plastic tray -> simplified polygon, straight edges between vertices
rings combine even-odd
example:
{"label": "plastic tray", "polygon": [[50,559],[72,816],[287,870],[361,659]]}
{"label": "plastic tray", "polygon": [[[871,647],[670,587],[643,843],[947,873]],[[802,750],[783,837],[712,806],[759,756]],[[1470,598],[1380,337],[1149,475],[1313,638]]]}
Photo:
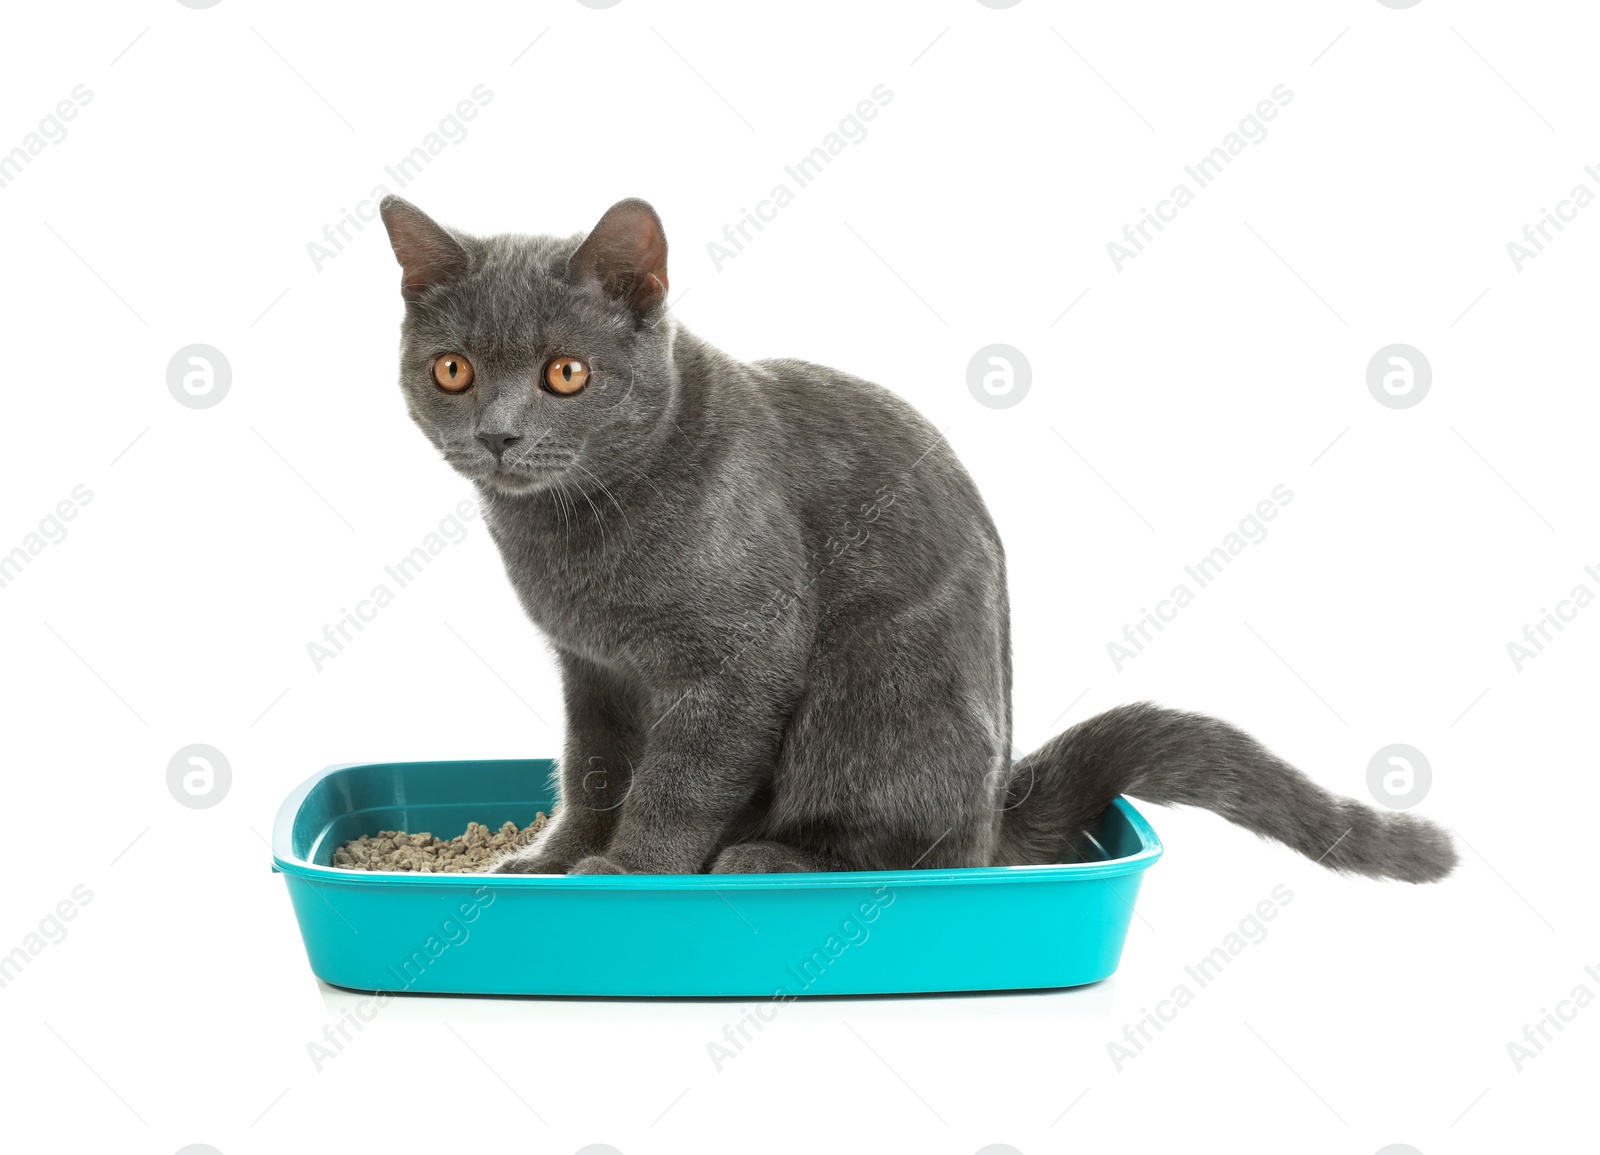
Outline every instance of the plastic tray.
{"label": "plastic tray", "polygon": [[549,759],[359,764],[329,767],[294,790],[279,809],[273,836],[273,868],[284,875],[313,973],[329,984],[366,991],[511,995],[788,997],[1049,988],[1093,983],[1114,973],[1120,958],[1143,873],[1162,853],[1155,832],[1126,798],[1115,801],[1095,837],[1108,856],[1099,862],[1017,867],[793,874],[542,876],[349,871],[331,866],[332,852],[347,839],[389,828],[454,837],[473,819],[496,827],[508,820],[524,825],[553,805],[543,794],[554,767]]}

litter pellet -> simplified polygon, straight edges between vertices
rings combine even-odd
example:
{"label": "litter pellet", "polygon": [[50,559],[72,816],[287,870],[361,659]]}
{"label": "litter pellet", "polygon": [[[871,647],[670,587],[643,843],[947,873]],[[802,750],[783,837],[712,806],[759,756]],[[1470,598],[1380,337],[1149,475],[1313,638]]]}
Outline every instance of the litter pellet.
{"label": "litter pellet", "polygon": [[507,821],[496,831],[481,823],[469,822],[465,833],[450,839],[440,839],[427,832],[381,831],[375,835],[364,835],[346,842],[334,851],[333,865],[344,869],[374,871],[408,871],[422,873],[482,873],[504,853],[528,845],[548,820],[542,811],[526,828],[519,828],[515,822]]}

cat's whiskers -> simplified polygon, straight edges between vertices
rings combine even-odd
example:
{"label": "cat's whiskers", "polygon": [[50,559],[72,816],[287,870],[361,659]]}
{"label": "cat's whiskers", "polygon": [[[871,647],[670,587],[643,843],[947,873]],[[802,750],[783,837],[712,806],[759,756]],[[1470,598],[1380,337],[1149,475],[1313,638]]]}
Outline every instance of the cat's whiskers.
{"label": "cat's whiskers", "polygon": [[662,496],[660,489],[653,482],[648,475],[633,469],[620,462],[616,462],[617,466],[637,481],[642,481],[647,485],[655,492],[657,496]]}
{"label": "cat's whiskers", "polygon": [[564,501],[567,513],[564,514],[565,529],[564,536],[570,547],[570,537],[571,523],[577,519],[576,503],[572,498],[570,491],[565,483],[557,483],[557,487],[561,493]]}
{"label": "cat's whiskers", "polygon": [[590,506],[596,517],[596,525],[600,532],[602,540],[602,549],[609,547],[609,540],[602,515],[582,486],[574,483],[579,493]]}
{"label": "cat's whiskers", "polygon": [[574,467],[580,470],[595,481],[604,494],[618,510],[621,515],[630,536],[632,532],[631,525],[624,508],[615,496],[599,477],[585,467],[580,462],[574,461]]}
{"label": "cat's whiskers", "polygon": [[562,496],[562,487],[558,484],[552,486],[545,491],[549,494],[555,507],[561,514],[564,527],[564,541],[569,539],[567,511]]}

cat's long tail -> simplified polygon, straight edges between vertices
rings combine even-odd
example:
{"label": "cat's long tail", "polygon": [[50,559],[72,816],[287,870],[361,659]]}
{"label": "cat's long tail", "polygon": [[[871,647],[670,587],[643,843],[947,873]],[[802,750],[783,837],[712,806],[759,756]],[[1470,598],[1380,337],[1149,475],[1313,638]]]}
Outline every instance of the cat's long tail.
{"label": "cat's long tail", "polygon": [[1328,792],[1235,726],[1206,716],[1139,703],[1113,708],[1065,731],[1017,763],[1002,827],[998,865],[1074,862],[1085,831],[1094,831],[1111,801],[1122,792],[1153,803],[1191,805],[1212,811],[1264,837],[1275,839],[1334,870],[1421,883],[1441,879],[1453,869],[1458,856],[1446,831],[1410,813],[1383,811]]}

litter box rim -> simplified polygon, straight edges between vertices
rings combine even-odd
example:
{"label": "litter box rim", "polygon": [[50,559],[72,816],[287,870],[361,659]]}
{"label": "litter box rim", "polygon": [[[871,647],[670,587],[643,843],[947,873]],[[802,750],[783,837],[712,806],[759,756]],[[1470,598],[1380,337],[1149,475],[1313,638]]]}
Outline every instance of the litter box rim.
{"label": "litter box rim", "polygon": [[[273,822],[272,870],[317,882],[357,886],[391,886],[397,881],[430,888],[480,888],[485,886],[554,890],[650,891],[791,889],[981,885],[1103,879],[1142,873],[1163,855],[1163,846],[1151,825],[1129,799],[1119,795],[1111,804],[1138,838],[1140,848],[1131,854],[1095,862],[955,868],[753,874],[643,874],[549,875],[356,870],[314,863],[294,852],[294,825],[303,805],[319,784],[340,773],[381,769],[426,773],[453,767],[516,766],[526,769],[530,783],[547,779],[555,766],[554,758],[347,762],[333,764],[307,778],[284,799]],[[550,799],[530,798],[524,802],[548,811],[554,807]]]}

